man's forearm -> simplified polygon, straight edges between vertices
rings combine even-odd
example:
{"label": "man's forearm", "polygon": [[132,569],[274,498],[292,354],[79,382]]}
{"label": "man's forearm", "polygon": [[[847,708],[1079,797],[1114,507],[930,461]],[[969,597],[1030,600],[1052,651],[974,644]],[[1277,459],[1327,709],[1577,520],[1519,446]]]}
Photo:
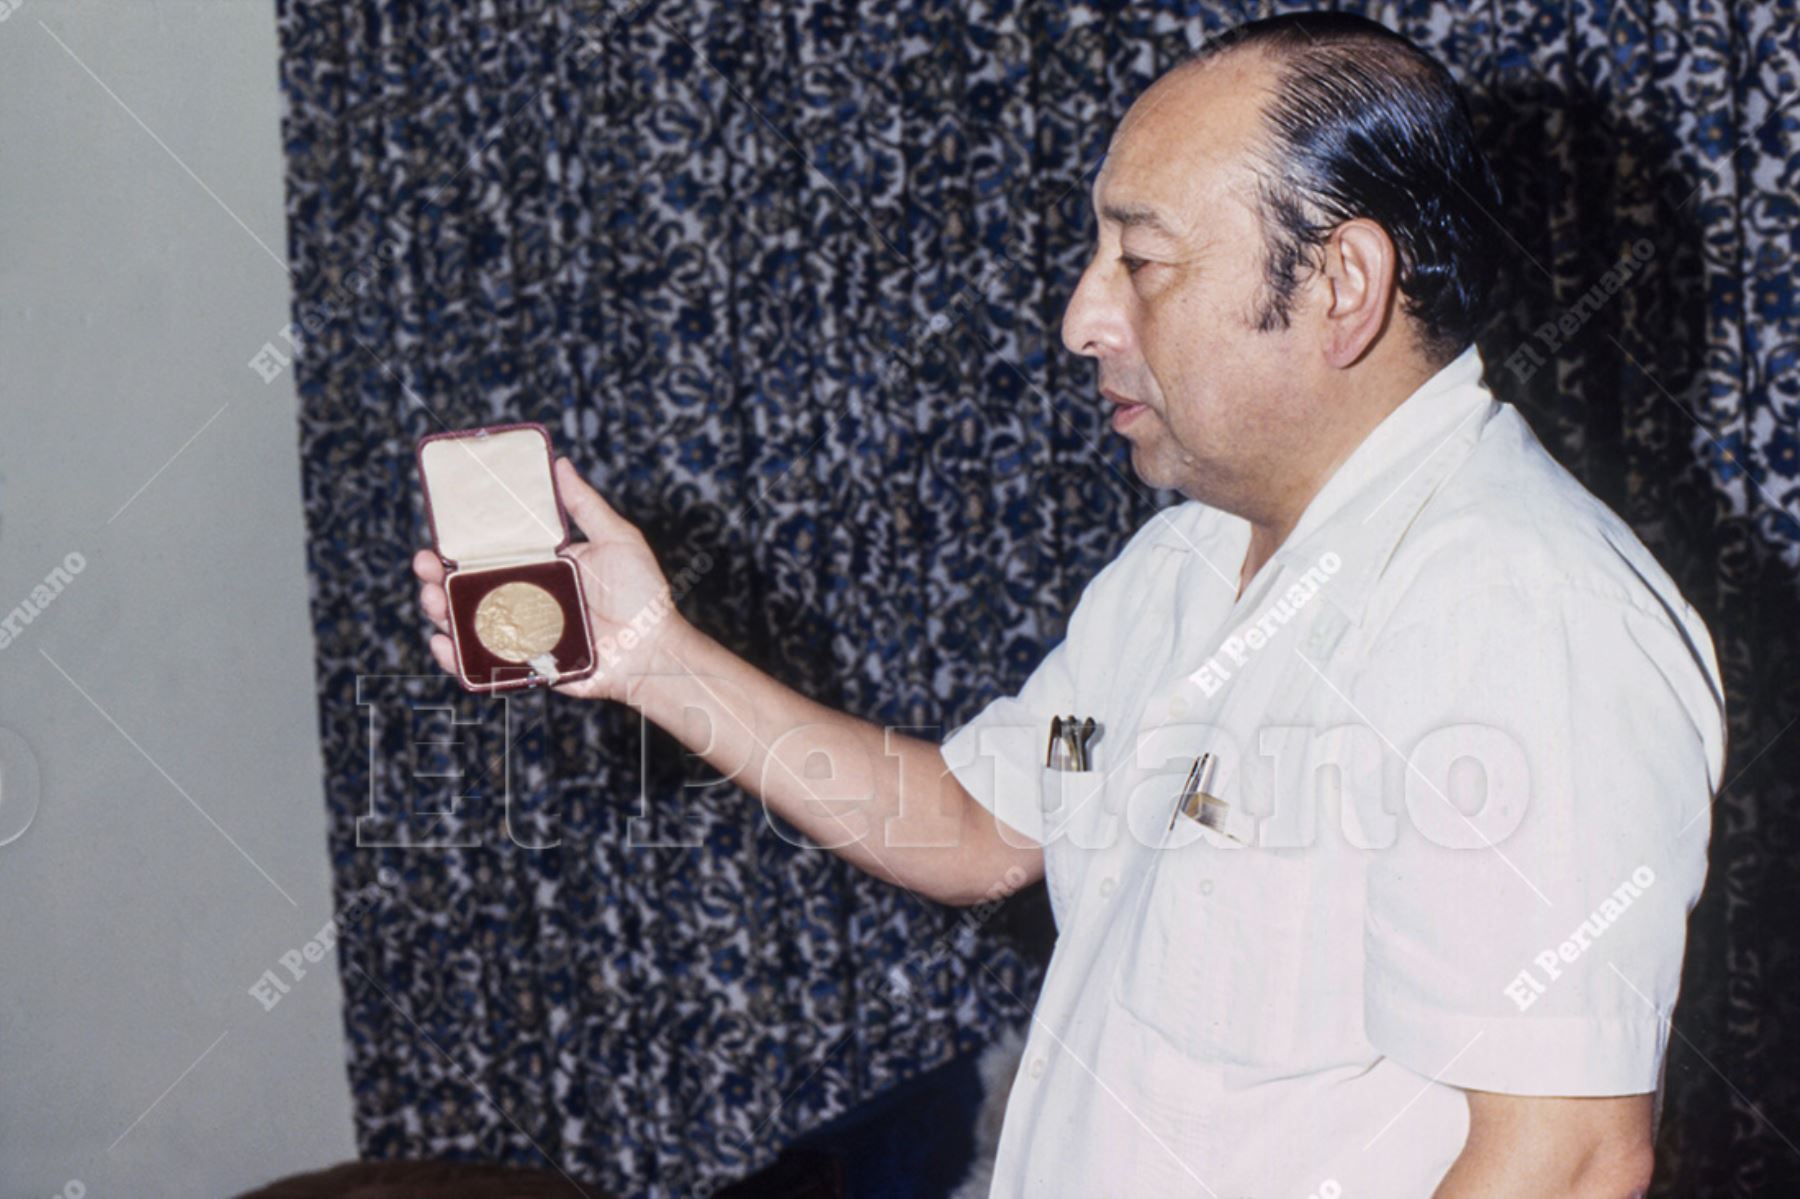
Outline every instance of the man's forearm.
{"label": "man's forearm", "polygon": [[1647,1188],[1654,1162],[1650,1136],[1651,1096],[1647,1094],[1600,1098],[1528,1097],[1469,1090],[1470,1128],[1464,1150],[1435,1190],[1434,1199],[1530,1199],[1556,1195],[1561,1199],[1639,1199]]}
{"label": "man's forearm", "polygon": [[1516,1159],[1509,1161],[1459,1161],[1434,1192],[1433,1199],[1541,1199],[1550,1194],[1562,1199],[1643,1199],[1648,1185],[1644,1173],[1628,1164],[1527,1162]]}
{"label": "man's forearm", "polygon": [[944,902],[970,903],[991,897],[1003,880],[1019,886],[1042,875],[1042,850],[1008,830],[1004,838],[994,818],[949,774],[936,744],[829,709],[783,685],[685,623],[667,635],[657,669],[632,682],[627,701],[805,835],[872,874]]}

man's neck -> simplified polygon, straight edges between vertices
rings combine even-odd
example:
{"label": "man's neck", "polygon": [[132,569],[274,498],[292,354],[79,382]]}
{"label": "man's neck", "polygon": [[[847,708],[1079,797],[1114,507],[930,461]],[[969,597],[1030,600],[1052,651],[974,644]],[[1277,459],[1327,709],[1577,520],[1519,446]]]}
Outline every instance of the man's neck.
{"label": "man's neck", "polygon": [[1279,548],[1286,535],[1285,531],[1278,535],[1267,531],[1265,526],[1253,524],[1250,541],[1240,571],[1236,599],[1241,600],[1250,583],[1261,569]]}

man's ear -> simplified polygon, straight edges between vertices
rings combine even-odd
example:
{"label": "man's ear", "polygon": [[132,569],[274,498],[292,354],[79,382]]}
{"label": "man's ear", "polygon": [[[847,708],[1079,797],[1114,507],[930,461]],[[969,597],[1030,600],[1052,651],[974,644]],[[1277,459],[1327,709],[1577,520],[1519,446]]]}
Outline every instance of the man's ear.
{"label": "man's ear", "polygon": [[1346,368],[1361,358],[1386,328],[1393,305],[1398,259],[1392,240],[1380,225],[1365,218],[1355,218],[1338,226],[1327,240],[1320,281],[1326,292],[1321,343],[1330,366]]}

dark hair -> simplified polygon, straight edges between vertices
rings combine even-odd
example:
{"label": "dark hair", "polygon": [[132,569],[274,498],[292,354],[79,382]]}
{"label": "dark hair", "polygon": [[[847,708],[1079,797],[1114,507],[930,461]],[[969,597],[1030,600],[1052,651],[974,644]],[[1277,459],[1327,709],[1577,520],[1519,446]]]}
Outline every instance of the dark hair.
{"label": "dark hair", "polygon": [[1295,290],[1333,228],[1350,218],[1365,217],[1384,227],[1398,256],[1396,285],[1405,310],[1415,321],[1422,351],[1440,365],[1468,346],[1484,321],[1500,260],[1499,191],[1492,169],[1477,144],[1464,94],[1445,67],[1406,38],[1371,20],[1339,12],[1282,15],[1237,26],[1197,50],[1186,62],[1198,63],[1254,47],[1266,54],[1277,69],[1276,89],[1263,114],[1267,140],[1257,167],[1265,246],[1265,300],[1254,321],[1264,331],[1287,327]]}

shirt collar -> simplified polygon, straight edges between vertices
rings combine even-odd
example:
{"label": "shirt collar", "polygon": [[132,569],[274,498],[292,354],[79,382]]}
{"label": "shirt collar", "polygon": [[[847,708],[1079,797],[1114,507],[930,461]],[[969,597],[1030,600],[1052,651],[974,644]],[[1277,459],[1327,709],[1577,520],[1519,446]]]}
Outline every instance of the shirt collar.
{"label": "shirt collar", "polygon": [[[1499,406],[1482,381],[1483,361],[1473,343],[1423,383],[1371,431],[1317,493],[1274,558],[1278,566],[1303,572],[1331,554],[1338,559],[1329,584],[1320,591],[1353,621],[1360,618],[1372,584],[1379,575],[1403,533],[1428,497],[1465,459]],[[1191,521],[1168,520],[1156,544],[1193,553],[1199,542],[1240,546],[1248,544],[1248,522],[1231,514],[1194,503],[1199,511]],[[1241,556],[1221,565],[1230,570],[1234,586]]]}

